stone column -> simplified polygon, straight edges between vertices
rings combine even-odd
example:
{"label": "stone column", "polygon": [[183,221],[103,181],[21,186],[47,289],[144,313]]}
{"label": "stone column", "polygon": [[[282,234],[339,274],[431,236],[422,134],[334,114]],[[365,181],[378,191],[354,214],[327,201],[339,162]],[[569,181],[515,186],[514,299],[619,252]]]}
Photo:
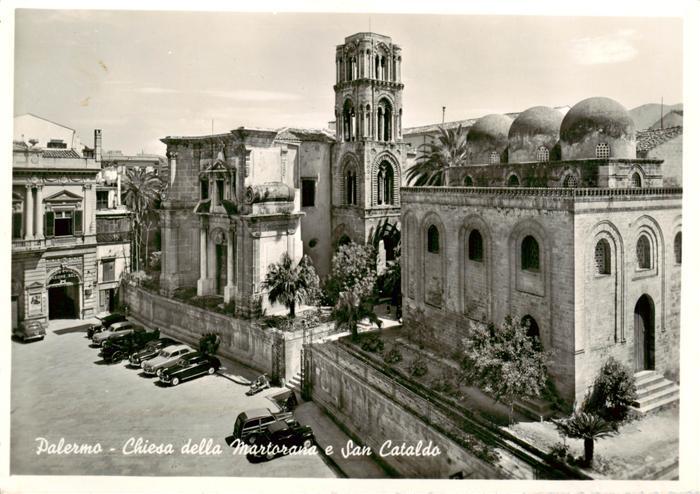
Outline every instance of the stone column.
{"label": "stone column", "polygon": [[379,112],[378,115],[378,132],[377,132],[379,141],[384,141],[384,116],[383,112]]}
{"label": "stone column", "polygon": [[92,188],[92,184],[83,184],[83,235],[87,235],[93,233],[94,224],[90,198],[89,195]]}
{"label": "stone column", "polygon": [[224,288],[224,302],[227,303],[233,298],[234,292],[234,266],[236,261],[235,256],[235,244],[236,240],[235,229],[229,229],[227,236],[227,278],[226,285]]}
{"label": "stone column", "polygon": [[207,280],[207,235],[206,226],[203,221],[200,227],[200,276],[197,285],[197,295],[201,296],[206,294]]}
{"label": "stone column", "polygon": [[25,240],[29,240],[33,239],[33,227],[34,211],[33,190],[31,185],[26,185],[25,206],[24,212],[25,214]]}
{"label": "stone column", "polygon": [[38,185],[36,195],[37,195],[36,202],[36,214],[35,218],[36,224],[36,239],[43,239],[44,237],[43,226],[44,228],[44,217],[43,194],[43,185]]}

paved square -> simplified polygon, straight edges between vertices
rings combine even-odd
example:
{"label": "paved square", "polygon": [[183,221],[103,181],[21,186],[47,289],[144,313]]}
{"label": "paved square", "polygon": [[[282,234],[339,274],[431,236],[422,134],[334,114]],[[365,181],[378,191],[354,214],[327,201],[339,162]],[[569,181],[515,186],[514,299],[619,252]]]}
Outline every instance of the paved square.
{"label": "paved square", "polygon": [[[324,462],[320,454],[288,456],[261,463],[250,463],[244,455],[234,455],[223,439],[232,432],[237,414],[246,409],[275,406],[265,397],[278,391],[269,390],[253,397],[245,396],[246,386],[239,385],[219,375],[207,376],[172,387],[160,387],[156,379],[144,377],[140,369],[126,368],[126,361],[118,364],[105,364],[98,355],[98,349],[90,347],[84,332],[55,332],[49,329],[45,340],[26,344],[12,341],[11,452],[10,473],[14,475],[105,475],[311,477],[335,477],[334,473]],[[40,436],[56,445],[63,438],[66,443],[100,445],[102,452],[95,454],[36,454]],[[130,438],[156,445],[172,443],[174,454],[124,454],[123,448]],[[222,455],[184,455],[180,450],[190,438],[196,444],[209,439],[222,450]]]}

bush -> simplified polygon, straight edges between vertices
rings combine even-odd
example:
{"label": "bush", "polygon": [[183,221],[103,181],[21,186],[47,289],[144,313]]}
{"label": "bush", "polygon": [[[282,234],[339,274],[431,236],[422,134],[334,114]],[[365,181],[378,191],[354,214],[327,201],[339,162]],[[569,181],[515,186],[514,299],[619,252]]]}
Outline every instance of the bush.
{"label": "bush", "polygon": [[447,370],[443,371],[443,372],[441,377],[433,379],[431,383],[431,387],[433,391],[444,394],[450,396],[455,396],[459,394],[459,389],[455,383],[453,378]]}
{"label": "bush", "polygon": [[418,356],[413,359],[409,365],[409,373],[414,377],[418,378],[426,375],[428,371],[427,364],[424,358],[420,356]]}
{"label": "bush", "polygon": [[390,364],[398,363],[403,359],[402,355],[398,347],[398,345],[394,345],[391,349],[384,353],[383,359],[385,363]]}
{"label": "bush", "polygon": [[378,353],[383,351],[384,347],[384,343],[378,335],[372,335],[366,338],[365,338],[361,345],[361,349],[374,353]]}
{"label": "bush", "polygon": [[197,296],[197,290],[193,287],[184,287],[176,289],[173,293],[173,297],[178,300],[186,302],[193,298]]}
{"label": "bush", "polygon": [[550,447],[549,451],[549,455],[559,460],[560,461],[564,462],[568,461],[569,456],[573,460],[573,455],[571,454],[569,446],[563,442],[558,442]]}
{"label": "bush", "polygon": [[636,389],[632,371],[611,356],[601,368],[592,388],[585,397],[582,406],[584,412],[595,414],[607,421],[612,422],[616,426],[627,418],[630,407],[636,399]]}

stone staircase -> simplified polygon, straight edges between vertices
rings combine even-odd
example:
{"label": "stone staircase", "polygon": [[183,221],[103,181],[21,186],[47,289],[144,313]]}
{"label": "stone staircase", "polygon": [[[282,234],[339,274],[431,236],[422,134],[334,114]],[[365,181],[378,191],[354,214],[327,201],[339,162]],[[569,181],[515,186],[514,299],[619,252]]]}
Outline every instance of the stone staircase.
{"label": "stone staircase", "polygon": [[640,414],[644,414],[670,404],[677,402],[679,399],[679,386],[666,378],[658,372],[650,370],[645,370],[635,374],[635,383],[637,394],[637,399],[633,404],[632,410]]}
{"label": "stone staircase", "polygon": [[535,420],[542,421],[550,419],[556,414],[552,404],[548,401],[537,398],[525,398],[516,401],[514,404],[514,409],[528,417]]}
{"label": "stone staircase", "polygon": [[298,393],[301,393],[301,381],[302,377],[300,372],[296,374],[291,378],[291,379],[286,382],[285,383],[285,387],[294,391]]}

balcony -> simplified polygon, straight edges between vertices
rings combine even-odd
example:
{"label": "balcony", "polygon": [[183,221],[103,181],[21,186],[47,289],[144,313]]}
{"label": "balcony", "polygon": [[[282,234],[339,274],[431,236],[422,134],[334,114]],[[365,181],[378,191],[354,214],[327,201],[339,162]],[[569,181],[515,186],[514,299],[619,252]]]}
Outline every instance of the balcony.
{"label": "balcony", "polygon": [[30,240],[20,239],[12,239],[12,253],[18,252],[41,251],[46,250],[46,240],[44,239],[35,240],[35,239]]}
{"label": "balcony", "polygon": [[98,244],[123,243],[130,243],[131,233],[130,231],[115,231],[113,232],[105,232],[97,233],[96,238]]}

